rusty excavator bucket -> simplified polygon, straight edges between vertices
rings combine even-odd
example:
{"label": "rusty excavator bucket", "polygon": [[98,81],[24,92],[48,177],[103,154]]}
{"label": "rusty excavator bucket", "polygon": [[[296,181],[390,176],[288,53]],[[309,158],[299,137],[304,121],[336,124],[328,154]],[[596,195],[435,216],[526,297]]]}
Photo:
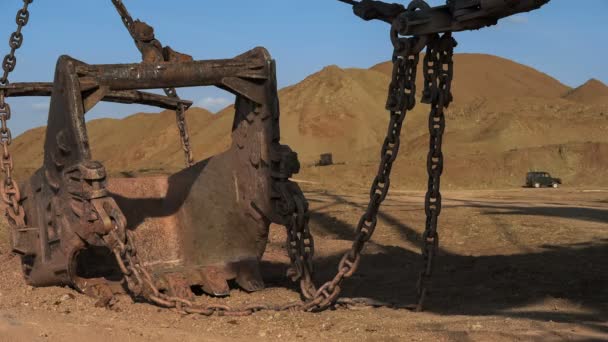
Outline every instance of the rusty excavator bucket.
{"label": "rusty excavator bucket", "polygon": [[[300,189],[288,179],[300,169],[297,156],[290,148],[279,143],[279,108],[274,62],[264,48],[257,48],[233,59],[110,65],[89,65],[64,55],[58,60],[54,84],[45,86],[51,98],[42,167],[21,187],[26,226],[12,229],[13,249],[21,258],[25,277],[32,286],[70,285],[91,294],[118,288],[124,273],[106,239],[119,226],[125,226],[133,238],[139,260],[151,273],[161,291],[185,298],[191,296],[190,287],[198,286],[211,295],[224,296],[229,294],[228,280],[233,280],[246,291],[256,291],[265,287],[258,266],[267,245],[269,226],[273,221],[283,225],[290,215],[289,196],[303,198]],[[155,104],[165,108],[175,108],[184,101],[137,90],[191,86],[217,86],[236,95],[234,123],[232,129],[232,144],[229,150],[167,177],[108,179],[103,164],[93,160],[85,122],[85,113],[99,101],[132,102]],[[38,84],[30,87],[16,86],[8,90],[17,96],[36,90],[39,96],[44,85]]]}

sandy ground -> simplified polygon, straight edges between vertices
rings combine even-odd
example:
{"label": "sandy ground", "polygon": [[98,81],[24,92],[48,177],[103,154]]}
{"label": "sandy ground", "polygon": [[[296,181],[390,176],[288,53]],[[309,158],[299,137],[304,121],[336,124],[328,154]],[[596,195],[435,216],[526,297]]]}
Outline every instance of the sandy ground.
{"label": "sandy ground", "polygon": [[[600,341],[608,339],[608,190],[558,189],[516,189],[501,191],[458,191],[444,193],[445,206],[440,220],[441,246],[433,289],[425,313],[416,313],[403,309],[356,307],[315,314],[293,312],[281,313],[260,313],[246,318],[183,316],[142,303],[135,304],[123,296],[113,310],[94,307],[95,300],[67,288],[30,288],[23,283],[17,259],[9,255],[5,238],[0,244],[0,341],[226,341],[307,340],[349,341],[353,340],[388,341],[418,340],[425,341]],[[362,262],[360,272],[345,284],[345,297],[367,297],[406,306],[414,302],[416,276],[421,266],[418,246],[424,221],[422,206],[423,192],[392,191],[381,213],[379,226]],[[313,211],[311,227],[317,241],[317,283],[328,279],[334,271],[341,252],[349,246],[355,223],[364,206],[366,190],[360,189],[319,190],[310,184],[304,184]],[[268,290],[250,295],[234,289],[230,303],[274,302],[298,299],[295,289],[280,276],[285,266],[267,263],[264,268]],[[271,248],[280,249],[281,232],[273,230]]]}

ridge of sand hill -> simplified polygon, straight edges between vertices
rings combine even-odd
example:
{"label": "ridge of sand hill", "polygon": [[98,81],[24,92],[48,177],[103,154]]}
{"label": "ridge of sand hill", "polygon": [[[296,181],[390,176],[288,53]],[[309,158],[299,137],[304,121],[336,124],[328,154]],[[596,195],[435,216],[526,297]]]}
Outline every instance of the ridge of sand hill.
{"label": "ridge of sand hill", "polygon": [[569,100],[587,104],[608,105],[608,86],[598,80],[594,79],[590,79],[589,81],[578,87],[568,92],[564,97]]}
{"label": "ridge of sand hill", "polygon": [[[138,113],[122,119],[98,119],[87,122],[87,130],[94,159],[102,161],[110,171],[136,171],[142,169],[173,169],[182,167],[184,158],[178,133],[175,123],[175,114],[171,111],[164,111],[160,113]],[[194,107],[187,111],[186,115],[190,133],[191,143],[195,146],[205,146],[195,149],[195,159],[200,160],[226,149],[230,143],[230,138],[227,134],[232,124],[232,118],[213,114],[205,109]],[[24,133],[17,138],[13,144],[15,161],[19,168],[30,172],[40,167],[43,158],[44,128],[35,128]]]}
{"label": "ridge of sand hill", "polygon": [[[552,77],[530,67],[507,59],[492,55],[463,53],[454,55],[454,78],[452,87],[454,95],[454,106],[459,107],[480,99],[492,100],[497,98],[512,97],[526,97],[549,98],[561,97],[565,93],[571,89]],[[392,62],[385,62],[374,66],[370,69],[378,71],[390,76],[392,72]],[[423,89],[422,56],[418,68],[417,88]]]}
{"label": "ridge of sand hill", "polygon": [[[447,134],[451,142],[445,146],[448,152],[461,154],[472,151],[489,151],[500,153],[517,148],[535,147],[550,144],[573,143],[591,141],[604,141],[606,122],[593,111],[560,98],[568,88],[556,80],[531,68],[494,56],[472,54],[456,55],[456,63],[461,71],[455,73],[456,80],[463,79],[455,92],[460,102],[449,109]],[[390,72],[391,63],[383,63],[368,69],[342,69],[336,66],[327,67],[295,85],[281,90],[282,116],[281,124],[283,140],[299,152],[303,161],[309,163],[315,160],[320,152],[332,152],[338,161],[366,161],[375,160],[386,131],[388,116],[384,108]],[[429,105],[419,104],[407,117],[403,135],[404,142],[404,153],[423,153],[428,145],[427,130]],[[421,81],[418,88],[418,95],[422,89]],[[580,134],[582,128],[586,133]]]}
{"label": "ridge of sand hill", "polygon": [[[494,56],[474,54],[456,55],[455,94],[457,102],[448,109],[445,152],[452,164],[451,185],[467,187],[510,185],[521,182],[521,176],[532,166],[561,175],[569,174],[574,181],[582,163],[573,163],[549,146],[558,146],[575,154],[593,155],[592,151],[605,151],[604,144],[608,144],[608,117],[603,109],[563,98],[570,89],[558,81],[531,68]],[[383,63],[368,69],[343,69],[334,65],[325,68],[294,85],[280,90],[282,143],[288,144],[298,152],[304,168],[302,177],[321,178],[323,171],[310,168],[321,153],[332,152],[337,162],[345,163],[363,178],[374,172],[388,121],[385,103],[391,63]],[[149,170],[169,173],[183,167],[183,156],[173,113],[166,111],[159,114],[139,114],[120,120],[106,119],[90,121],[88,128],[94,158],[104,162],[111,172],[127,171],[137,173]],[[189,109],[187,115],[195,158],[200,160],[223,151],[229,146],[234,108],[229,107],[214,115],[200,108]],[[419,104],[407,117],[402,137],[401,157],[397,169],[418,165],[421,172],[397,172],[397,176],[409,180],[405,185],[423,184],[425,154],[428,147],[428,105]],[[39,167],[42,159],[42,137],[44,130],[38,127],[15,139],[16,167],[31,171]],[[599,165],[601,161],[590,158],[586,165]],[[467,175],[477,175],[477,182],[470,182]],[[551,158],[539,158],[547,150]],[[507,175],[499,170],[511,170]],[[348,176],[351,181],[359,176]],[[502,177],[490,177],[499,173]],[[451,172],[448,164],[446,173]]]}

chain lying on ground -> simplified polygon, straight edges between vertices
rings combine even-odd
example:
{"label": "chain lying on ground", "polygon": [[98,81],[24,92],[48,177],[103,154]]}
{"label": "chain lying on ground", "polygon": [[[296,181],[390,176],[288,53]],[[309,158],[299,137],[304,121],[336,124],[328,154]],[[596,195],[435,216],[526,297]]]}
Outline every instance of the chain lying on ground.
{"label": "chain lying on ground", "polygon": [[[188,167],[192,166],[194,163],[193,153],[191,147],[187,124],[185,114],[185,108],[184,104],[180,102],[176,110],[175,109],[177,125],[179,132],[183,150],[185,155],[186,165]],[[134,40],[139,51],[144,54],[145,45],[135,33],[133,27],[135,22],[125,6],[121,0],[111,0],[120,16],[125,26]],[[175,88],[163,88],[163,90],[168,97],[180,100],[180,99]],[[160,44],[150,44],[159,51],[155,51],[159,56],[163,56],[162,45]]]}
{"label": "chain lying on ground", "polygon": [[438,218],[441,212],[440,178],[442,174],[444,157],[442,151],[442,141],[445,128],[445,119],[444,110],[452,102],[451,85],[453,77],[453,52],[456,42],[450,33],[446,33],[440,38],[436,36],[429,40],[424,61],[425,88],[423,94],[423,102],[432,104],[429,118],[430,148],[427,160],[427,171],[429,176],[428,189],[425,199],[426,225],[422,238],[422,253],[424,265],[418,283],[418,298],[416,310],[421,312],[429,287],[433,269],[433,261],[439,245],[439,237],[437,231]]}
{"label": "chain lying on ground", "polygon": [[23,27],[27,25],[29,17],[28,7],[34,0],[23,0],[23,6],[17,13],[16,18],[17,30],[11,34],[9,41],[10,51],[4,58],[2,64],[3,74],[0,80],[0,143],[2,146],[2,156],[0,162],[0,168],[4,174],[4,179],[0,186],[0,195],[3,201],[7,204],[6,215],[13,230],[26,227],[25,216],[25,212],[20,203],[21,196],[18,184],[13,177],[14,163],[8,147],[12,144],[12,135],[7,123],[11,116],[11,108],[9,104],[5,102],[6,92],[5,88],[9,83],[9,75],[15,69],[17,61],[15,54],[16,50],[20,48],[23,42],[24,37],[22,33]]}

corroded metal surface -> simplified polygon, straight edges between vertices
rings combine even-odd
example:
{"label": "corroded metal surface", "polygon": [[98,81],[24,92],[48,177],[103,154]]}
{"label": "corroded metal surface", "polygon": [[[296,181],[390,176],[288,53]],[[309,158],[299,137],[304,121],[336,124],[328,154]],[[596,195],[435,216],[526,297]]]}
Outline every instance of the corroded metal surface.
{"label": "corroded metal surface", "polygon": [[[259,271],[258,259],[263,251],[250,241],[258,240],[262,246],[265,242],[268,227],[264,225],[256,225],[254,221],[245,226],[240,218],[241,208],[235,206],[237,193],[218,180],[218,187],[202,190],[193,186],[198,180],[213,176],[203,171],[208,162],[201,162],[191,169],[169,177],[157,177],[112,179],[109,183],[109,189],[126,216],[128,229],[134,231],[135,245],[142,263],[159,281],[159,289],[189,294],[191,286],[199,285],[207,292],[214,295],[228,295],[229,290],[226,280],[236,279],[239,285],[250,292],[264,288]],[[226,202],[210,211],[205,206],[204,196],[217,197],[218,191],[232,195],[226,200],[218,199],[212,201],[213,205]],[[233,224],[236,229],[226,229],[224,224]],[[193,203],[188,198],[192,196],[196,198]],[[236,199],[231,204],[230,198]],[[226,217],[231,222],[224,222]]]}
{"label": "corroded metal surface", "polygon": [[[180,103],[185,105],[186,110],[192,105],[191,101],[182,100],[152,93],[144,92],[132,90],[126,91],[109,91],[101,98],[98,101],[112,102],[126,104],[140,104],[153,106],[161,108],[175,110]],[[53,88],[53,83],[36,82],[38,83],[14,83],[10,84],[5,87],[7,97],[43,96],[51,96]],[[91,85],[87,90],[87,86],[81,83],[81,87],[84,91],[96,88],[96,85]]]}

